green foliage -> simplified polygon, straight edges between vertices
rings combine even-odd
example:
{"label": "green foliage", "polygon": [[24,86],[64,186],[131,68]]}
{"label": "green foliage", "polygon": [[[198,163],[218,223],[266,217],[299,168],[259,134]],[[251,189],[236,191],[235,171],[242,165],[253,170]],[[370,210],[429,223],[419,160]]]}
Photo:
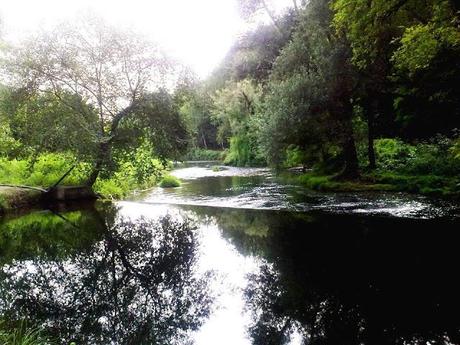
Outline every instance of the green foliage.
{"label": "green foliage", "polygon": [[287,149],[286,149],[284,162],[283,163],[283,167],[287,168],[300,166],[307,162],[306,161],[306,156],[305,152],[298,147],[290,145]]}
{"label": "green foliage", "polygon": [[265,162],[263,157],[257,154],[257,143],[248,135],[242,135],[235,136],[230,139],[230,146],[225,157],[224,163],[228,165],[241,166],[256,166],[263,165]]}
{"label": "green foliage", "polygon": [[282,164],[286,151],[290,145],[296,146],[310,156],[316,156],[320,161],[328,145],[341,145],[344,153],[342,156],[345,168],[351,173],[356,173],[356,161],[351,124],[352,109],[351,105],[352,89],[355,78],[354,70],[349,61],[349,50],[345,41],[339,37],[335,36],[330,27],[331,14],[326,1],[317,0],[310,1],[306,9],[298,19],[298,23],[290,41],[283,49],[275,62],[269,84],[264,106],[265,113],[268,118],[262,130],[262,143],[269,162],[278,166]]}
{"label": "green foliage", "polygon": [[165,175],[160,182],[159,186],[163,188],[168,188],[179,187],[181,184],[180,180],[176,177],[171,175]]}
{"label": "green foliage", "polygon": [[[24,159],[12,159],[0,158],[0,183],[5,184],[34,186],[47,188],[57,182],[73,165],[77,165],[72,171],[61,183],[63,185],[80,185],[85,182],[92,166],[88,163],[77,163],[75,156],[69,153],[44,153],[36,157]],[[165,169],[165,165],[157,159],[152,158],[147,148],[141,145],[132,155],[125,155],[123,160],[118,161],[116,170],[108,172],[97,180],[93,188],[97,192],[103,196],[112,199],[122,198],[134,190],[139,189],[143,189],[155,185],[161,177]]]}
{"label": "green foliage", "polygon": [[453,8],[449,1],[444,0],[440,1],[435,1],[432,7],[433,14],[428,23],[424,24],[417,24],[406,28],[399,41],[400,45],[393,55],[391,59],[394,63],[396,68],[405,72],[411,75],[420,70],[429,68],[433,60],[440,51],[453,48],[460,48],[460,30],[458,27],[458,19],[455,17]]}
{"label": "green foliage", "polygon": [[19,151],[21,147],[21,143],[19,141],[12,137],[10,128],[8,123],[3,122],[0,116],[0,121],[2,121],[0,124],[0,157],[5,156],[12,156]]}
{"label": "green foliage", "polygon": [[439,137],[429,142],[421,142],[414,145],[405,143],[398,139],[380,139],[375,141],[377,164],[378,170],[386,172],[393,171],[398,173],[417,176],[418,175],[456,176],[460,170],[460,162],[455,157],[455,142],[445,137]]}
{"label": "green foliage", "polygon": [[[0,118],[3,117],[9,122],[10,132],[17,144],[9,149],[17,155],[26,156],[30,154],[49,152],[72,152],[80,157],[89,158],[93,156],[96,149],[95,136],[97,124],[97,115],[76,96],[65,92],[57,96],[49,95],[30,94],[22,90],[6,90],[1,93],[0,112]],[[72,108],[82,108],[82,116],[77,116]],[[17,147],[19,142],[22,147]]]}
{"label": "green foliage", "polygon": [[310,189],[320,191],[350,192],[369,191],[390,191],[396,189],[391,184],[382,182],[378,183],[371,183],[363,181],[343,181],[337,180],[335,175],[317,175],[313,173],[308,173],[300,176],[298,180],[302,185]]}
{"label": "green foliage", "polygon": [[197,148],[193,148],[185,155],[183,159],[185,160],[196,161],[213,161],[222,160],[224,152],[220,150],[209,150]]}
{"label": "green foliage", "polygon": [[49,345],[54,344],[48,338],[44,336],[42,331],[38,328],[34,327],[27,327],[25,321],[18,326],[10,328],[6,326],[6,323],[0,321],[0,344],[5,345]]}
{"label": "green foliage", "polygon": [[66,185],[78,185],[84,182],[91,165],[84,163],[76,163],[75,157],[70,153],[43,153],[36,157],[32,157],[25,159],[14,159],[10,160],[5,158],[0,158],[0,183],[7,184],[36,186],[41,187],[48,187],[57,182],[73,165],[77,165],[61,184]]}

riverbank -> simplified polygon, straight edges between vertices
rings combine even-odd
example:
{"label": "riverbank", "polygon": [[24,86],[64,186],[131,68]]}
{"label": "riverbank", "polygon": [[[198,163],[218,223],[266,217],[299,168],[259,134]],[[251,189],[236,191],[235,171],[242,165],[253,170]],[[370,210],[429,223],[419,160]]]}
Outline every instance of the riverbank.
{"label": "riverbank", "polygon": [[42,202],[43,192],[37,189],[24,188],[5,186],[0,186],[0,214],[10,210],[38,205]]}
{"label": "riverbank", "polygon": [[372,191],[383,191],[406,192],[438,197],[460,198],[460,178],[456,177],[448,177],[432,175],[406,175],[390,173],[372,173],[362,174],[359,179],[351,180],[343,180],[337,179],[335,175],[322,175],[315,172],[309,172],[295,177],[299,184],[312,190],[334,192],[349,192]]}

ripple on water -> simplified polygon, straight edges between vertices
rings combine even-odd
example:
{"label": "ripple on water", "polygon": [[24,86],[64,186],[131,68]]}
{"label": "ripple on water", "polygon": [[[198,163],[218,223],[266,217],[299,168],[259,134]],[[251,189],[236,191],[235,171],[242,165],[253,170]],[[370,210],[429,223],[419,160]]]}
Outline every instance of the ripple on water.
{"label": "ripple on water", "polygon": [[377,192],[345,193],[331,193],[315,192],[296,185],[282,184],[277,180],[268,168],[240,168],[219,166],[220,171],[215,171],[209,166],[195,166],[177,169],[171,174],[183,180],[183,187],[174,189],[165,189],[157,188],[143,198],[143,202],[151,203],[254,209],[288,210],[303,212],[315,210],[337,213],[350,213],[376,215],[385,215],[397,217],[424,218],[424,219],[459,215],[459,208],[457,204],[431,199],[426,197],[401,193]]}

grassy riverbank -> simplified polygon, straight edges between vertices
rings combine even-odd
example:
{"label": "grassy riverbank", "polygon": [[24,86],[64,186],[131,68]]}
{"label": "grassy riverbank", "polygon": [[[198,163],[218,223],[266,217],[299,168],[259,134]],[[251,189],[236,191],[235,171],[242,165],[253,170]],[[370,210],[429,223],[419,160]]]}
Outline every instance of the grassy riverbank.
{"label": "grassy riverbank", "polygon": [[359,179],[351,180],[338,180],[336,175],[323,175],[313,172],[305,173],[296,178],[300,184],[313,190],[321,191],[344,192],[379,191],[390,191],[415,193],[432,196],[460,198],[460,178],[456,177],[447,177],[431,175],[406,175],[390,173],[373,173],[363,174]]}
{"label": "grassy riverbank", "polygon": [[[0,158],[0,185],[23,185],[35,187],[47,188],[59,180],[71,167],[75,166],[71,173],[62,181],[60,185],[83,185],[88,175],[92,164],[84,162],[79,162],[75,156],[69,153],[46,153],[37,156],[20,159],[14,159]],[[121,199],[133,191],[147,188],[157,185],[162,179],[169,167],[158,160],[150,157],[136,157],[135,164],[130,161],[118,161],[115,169],[110,172],[103,172],[98,179],[93,187],[95,192],[108,199]],[[37,204],[41,192],[35,190],[6,187],[0,187],[0,209],[12,209]]]}

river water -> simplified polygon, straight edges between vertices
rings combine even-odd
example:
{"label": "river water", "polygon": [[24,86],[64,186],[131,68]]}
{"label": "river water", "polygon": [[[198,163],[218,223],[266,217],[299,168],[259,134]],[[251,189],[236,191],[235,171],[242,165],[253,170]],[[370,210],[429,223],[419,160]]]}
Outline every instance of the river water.
{"label": "river water", "polygon": [[460,283],[458,279],[459,208],[456,203],[397,193],[314,193],[277,177],[267,169],[221,167],[218,172],[211,168],[213,163],[204,162],[181,166],[172,172],[183,180],[182,187],[145,191],[125,201],[114,203],[59,205],[21,215],[9,215],[0,220],[0,320],[26,320],[28,325],[37,325],[63,344],[229,344],[460,344]]}

